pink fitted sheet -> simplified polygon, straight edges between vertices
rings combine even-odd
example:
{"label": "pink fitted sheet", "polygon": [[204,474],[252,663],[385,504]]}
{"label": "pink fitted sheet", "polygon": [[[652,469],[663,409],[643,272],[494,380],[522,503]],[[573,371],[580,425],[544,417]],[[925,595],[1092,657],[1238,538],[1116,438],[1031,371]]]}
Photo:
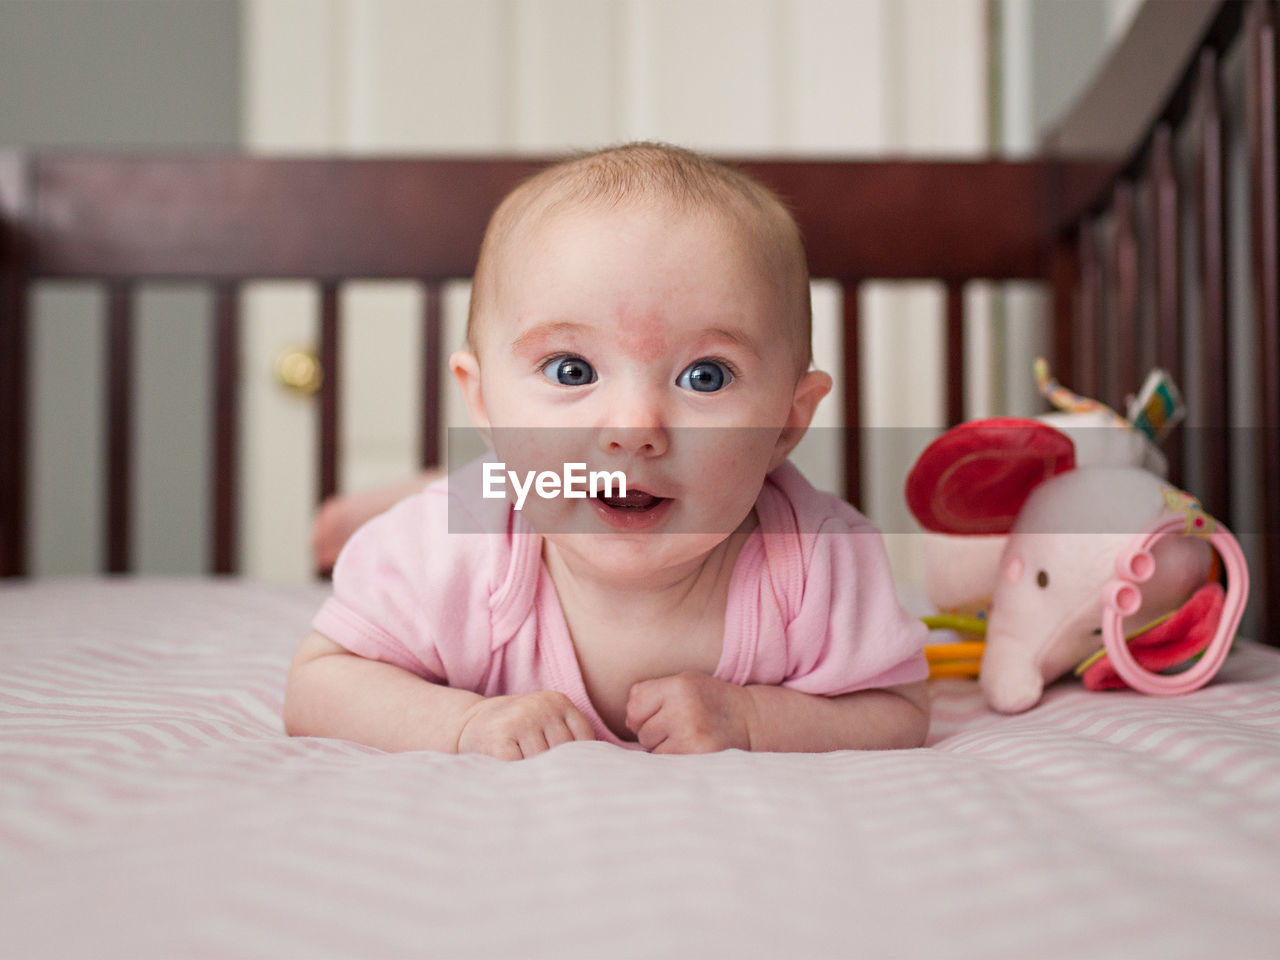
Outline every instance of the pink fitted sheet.
{"label": "pink fitted sheet", "polygon": [[286,666],[324,590],[233,581],[51,580],[0,587],[0,954],[15,957],[974,957],[1271,957],[1280,951],[1280,652],[1243,642],[1213,685],[1177,700],[1085,692],[1072,683],[1054,685],[1038,708],[1015,718],[990,714],[970,681],[935,682],[933,730],[927,748],[903,752],[657,757],[595,743],[571,744],[521,764],[424,753],[389,755],[348,742],[286,738],[278,718]]}

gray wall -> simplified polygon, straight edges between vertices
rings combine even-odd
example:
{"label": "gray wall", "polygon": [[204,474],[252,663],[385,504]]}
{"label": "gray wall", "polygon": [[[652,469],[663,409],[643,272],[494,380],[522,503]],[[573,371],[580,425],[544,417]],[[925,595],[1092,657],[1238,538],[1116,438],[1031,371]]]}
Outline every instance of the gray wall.
{"label": "gray wall", "polygon": [[240,10],[238,0],[0,0],[0,144],[9,146],[56,145],[118,146],[185,145],[201,147],[232,147],[239,141],[239,52]]}
{"label": "gray wall", "polygon": [[[111,147],[231,148],[240,141],[240,5],[238,0],[0,0],[0,147]],[[32,359],[33,383],[32,543],[34,571],[43,575],[88,572],[96,569],[101,553],[103,330],[100,291],[88,283],[44,288],[33,301]],[[135,555],[144,571],[164,573],[193,573],[203,567],[206,539],[171,536],[173,530],[190,529],[208,497],[207,423],[203,407],[207,396],[208,302],[200,292],[170,288],[145,290],[140,297],[136,360],[142,379],[135,407],[142,432],[135,454]]]}
{"label": "gray wall", "polygon": [[1032,88],[1031,95],[1031,112],[1037,140],[1069,109],[1101,61],[1109,42],[1108,30],[1109,8],[1107,0],[1033,0],[1031,11]]}

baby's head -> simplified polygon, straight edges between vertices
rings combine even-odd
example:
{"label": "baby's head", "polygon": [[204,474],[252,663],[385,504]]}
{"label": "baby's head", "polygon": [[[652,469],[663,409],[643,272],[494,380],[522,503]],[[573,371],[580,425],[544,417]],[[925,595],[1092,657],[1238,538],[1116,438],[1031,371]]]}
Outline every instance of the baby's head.
{"label": "baby's head", "polygon": [[563,500],[523,511],[539,532],[594,529],[702,534],[685,542],[684,552],[721,540],[748,519],[765,477],[797,444],[831,381],[827,374],[810,369],[810,299],[804,250],[796,223],[773,193],[736,170],[681,149],[657,144],[634,144],[585,155],[548,168],[519,187],[500,205],[489,224],[475,275],[466,349],[450,360],[475,425],[489,438],[500,459],[523,475],[581,461],[590,470],[623,470],[632,499],[627,502]]}
{"label": "baby's head", "polygon": [[489,323],[500,322],[501,295],[511,262],[530,246],[546,240],[539,229],[553,216],[570,210],[583,214],[645,210],[676,218],[700,215],[715,220],[741,240],[760,275],[776,286],[781,308],[777,316],[777,335],[789,345],[798,378],[811,362],[811,314],[808,270],[800,231],[789,211],[772,191],[740,171],[691,151],[663,143],[637,142],[580,155],[548,167],[513,190],[496,209],[488,226],[476,266],[466,338],[471,351],[480,353],[481,331]]}

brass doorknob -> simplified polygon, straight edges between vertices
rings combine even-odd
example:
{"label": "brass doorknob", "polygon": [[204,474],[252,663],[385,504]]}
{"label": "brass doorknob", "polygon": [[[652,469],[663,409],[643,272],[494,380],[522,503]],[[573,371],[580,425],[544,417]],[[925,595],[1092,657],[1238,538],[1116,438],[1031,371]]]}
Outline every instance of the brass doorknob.
{"label": "brass doorknob", "polygon": [[282,351],[275,360],[275,373],[278,383],[286,389],[301,396],[309,396],[319,391],[323,378],[323,369],[315,349],[308,347],[289,347]]}

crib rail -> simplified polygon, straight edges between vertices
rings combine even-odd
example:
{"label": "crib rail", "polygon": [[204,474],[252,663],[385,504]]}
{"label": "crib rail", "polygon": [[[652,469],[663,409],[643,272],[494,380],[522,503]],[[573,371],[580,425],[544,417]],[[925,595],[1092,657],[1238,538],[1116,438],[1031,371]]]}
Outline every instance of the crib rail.
{"label": "crib rail", "polygon": [[1192,489],[1211,513],[1247,535],[1254,559],[1255,634],[1274,638],[1280,631],[1280,612],[1268,596],[1280,588],[1280,208],[1277,186],[1277,4],[1272,0],[1185,0],[1179,3],[1147,3],[1079,103],[1046,138],[1044,155],[1070,165],[1075,172],[1054,195],[1056,322],[1072,331],[1059,337],[1059,363],[1079,391],[1120,407],[1150,365],[1168,368],[1188,390],[1188,428],[1173,436],[1167,450],[1174,480]]}
{"label": "crib rail", "polygon": [[[308,279],[320,288],[319,354],[325,376],[318,397],[319,495],[328,496],[338,484],[340,285],[358,279],[412,279],[425,286],[423,460],[430,464],[439,446],[440,286],[446,279],[469,276],[489,212],[509,189],[540,166],[534,159],[357,159],[45,154],[6,156],[4,304],[0,325],[16,375],[5,379],[4,447],[17,452],[5,461],[4,573],[25,572],[26,387],[20,359],[25,355],[27,290],[38,280],[91,280],[106,286],[108,343],[105,409],[108,455],[105,488],[106,572],[130,570],[132,391],[135,289],[144,282],[201,281],[214,289],[214,484],[210,509],[211,571],[234,572],[238,523],[235,487],[238,416],[239,289],[254,279]],[[735,160],[786,198],[805,235],[812,274],[842,283],[846,374],[856,375],[859,285],[878,279],[938,279],[947,286],[949,419],[959,421],[963,394],[963,286],[970,279],[1024,279],[1042,276],[1045,165],[1033,162]],[[847,493],[856,500],[861,482],[855,430],[845,451]],[[857,390],[846,391],[845,423],[861,422]]]}

